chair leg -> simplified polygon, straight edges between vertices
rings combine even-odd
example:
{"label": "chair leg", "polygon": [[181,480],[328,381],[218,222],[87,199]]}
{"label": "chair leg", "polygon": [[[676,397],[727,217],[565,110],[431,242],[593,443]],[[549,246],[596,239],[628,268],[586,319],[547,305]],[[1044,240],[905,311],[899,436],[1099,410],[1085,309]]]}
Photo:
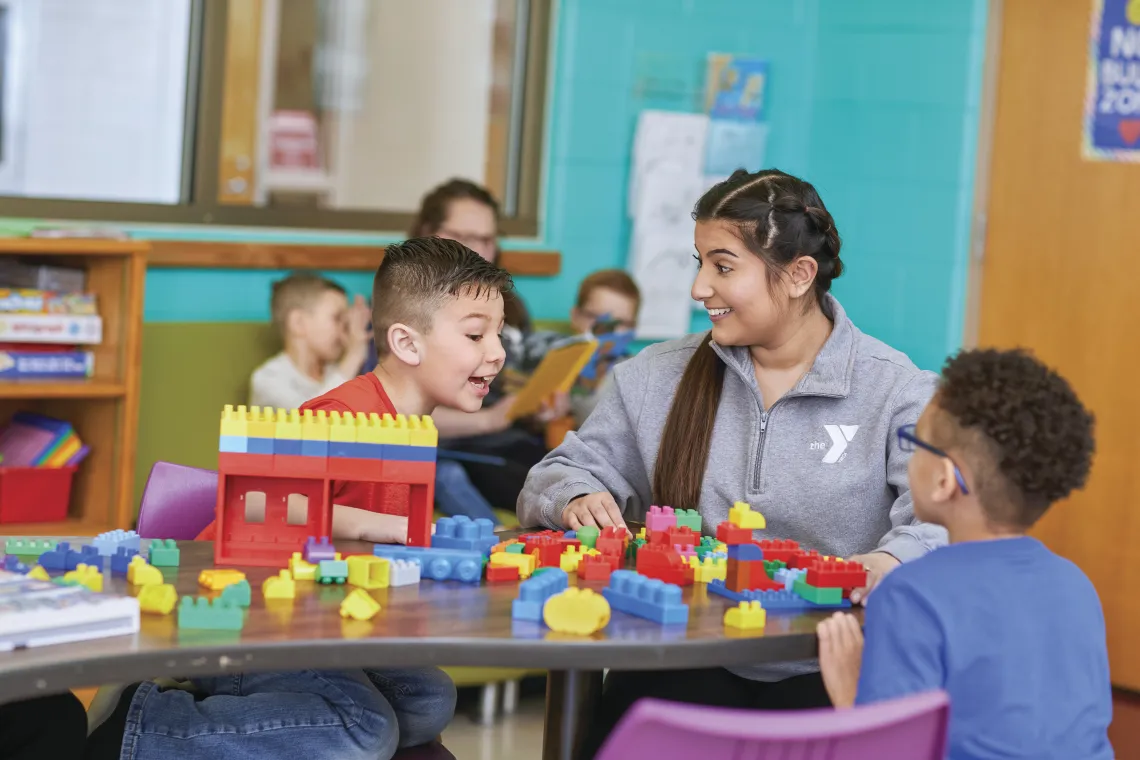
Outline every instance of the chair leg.
{"label": "chair leg", "polygon": [[497,708],[499,687],[498,683],[488,683],[483,686],[481,694],[479,715],[477,721],[480,725],[489,726],[495,722]]}
{"label": "chair leg", "polygon": [[520,680],[513,680],[503,683],[503,713],[506,715],[511,715],[515,713],[518,707],[520,683]]}

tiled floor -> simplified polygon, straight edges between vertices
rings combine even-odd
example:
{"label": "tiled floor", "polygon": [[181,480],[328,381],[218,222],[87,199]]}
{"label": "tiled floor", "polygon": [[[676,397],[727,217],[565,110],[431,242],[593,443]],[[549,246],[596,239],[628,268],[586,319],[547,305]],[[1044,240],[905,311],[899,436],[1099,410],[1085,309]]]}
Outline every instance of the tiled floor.
{"label": "tiled floor", "polygon": [[544,697],[540,694],[525,694],[520,700],[518,711],[514,715],[501,717],[490,727],[479,726],[470,717],[473,711],[461,704],[456,716],[443,735],[443,743],[458,760],[535,760],[542,755]]}

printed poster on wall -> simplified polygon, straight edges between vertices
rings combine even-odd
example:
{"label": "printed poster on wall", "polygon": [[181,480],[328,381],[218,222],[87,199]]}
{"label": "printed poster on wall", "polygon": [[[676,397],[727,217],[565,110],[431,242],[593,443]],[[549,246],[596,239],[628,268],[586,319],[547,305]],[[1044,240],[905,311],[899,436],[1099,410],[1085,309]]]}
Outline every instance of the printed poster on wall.
{"label": "printed poster on wall", "polygon": [[1094,0],[1089,49],[1088,87],[1083,137],[1083,153],[1087,159],[1107,161],[1140,162],[1140,0]]}

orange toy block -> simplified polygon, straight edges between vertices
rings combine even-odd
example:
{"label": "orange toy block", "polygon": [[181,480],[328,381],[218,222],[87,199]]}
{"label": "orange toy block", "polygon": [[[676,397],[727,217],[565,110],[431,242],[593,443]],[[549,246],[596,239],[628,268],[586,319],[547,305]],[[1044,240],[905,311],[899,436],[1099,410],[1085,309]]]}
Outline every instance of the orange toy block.
{"label": "orange toy block", "polygon": [[486,569],[486,580],[491,583],[498,582],[506,582],[519,580],[519,566],[513,565],[507,565],[497,566],[489,563]]}
{"label": "orange toy block", "polygon": [[198,581],[199,585],[214,591],[219,591],[246,578],[243,572],[234,569],[213,568],[201,570]]}

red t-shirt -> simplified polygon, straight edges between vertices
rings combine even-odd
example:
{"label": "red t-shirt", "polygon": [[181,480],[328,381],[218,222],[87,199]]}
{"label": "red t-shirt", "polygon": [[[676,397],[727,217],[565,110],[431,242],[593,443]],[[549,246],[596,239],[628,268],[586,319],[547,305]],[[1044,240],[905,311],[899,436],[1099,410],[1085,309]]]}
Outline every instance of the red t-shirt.
{"label": "red t-shirt", "polygon": [[[359,376],[302,405],[299,409],[325,412],[395,414],[397,413],[380,380],[372,372]],[[410,486],[402,484],[380,484],[349,481],[335,481],[332,486],[333,503],[377,512],[407,516],[410,493]],[[211,522],[198,536],[197,540],[214,540],[215,523]]]}

